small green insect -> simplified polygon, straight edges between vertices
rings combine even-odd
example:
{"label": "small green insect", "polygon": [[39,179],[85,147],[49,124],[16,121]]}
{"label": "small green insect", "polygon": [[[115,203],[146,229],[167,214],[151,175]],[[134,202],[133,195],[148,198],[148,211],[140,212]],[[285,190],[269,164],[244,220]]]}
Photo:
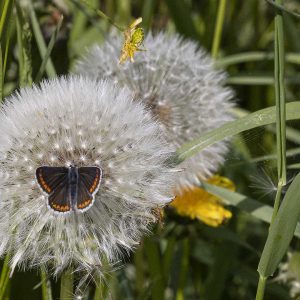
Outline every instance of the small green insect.
{"label": "small green insect", "polygon": [[144,40],[144,30],[141,28],[136,28],[138,24],[142,23],[142,18],[137,18],[124,32],[124,43],[121,52],[119,63],[123,63],[124,62],[128,59],[130,58],[131,62],[134,62],[134,53],[138,51],[146,51],[145,49],[141,49],[139,48],[142,44]]}

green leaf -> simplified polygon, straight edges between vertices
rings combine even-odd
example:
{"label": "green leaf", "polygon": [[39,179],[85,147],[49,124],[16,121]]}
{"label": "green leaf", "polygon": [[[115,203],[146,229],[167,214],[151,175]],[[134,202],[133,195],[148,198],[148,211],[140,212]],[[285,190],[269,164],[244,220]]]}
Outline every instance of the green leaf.
{"label": "green leaf", "polygon": [[[33,7],[31,3],[29,5],[29,13],[33,30],[34,35],[37,43],[41,58],[43,58],[46,56],[47,50],[46,44],[42,33]],[[56,72],[54,66],[50,57],[49,58],[46,65],[46,72],[49,77],[54,77],[56,76]]]}
{"label": "green leaf", "polygon": [[284,198],[276,216],[273,223],[270,227],[269,234],[259,263],[258,270],[260,276],[265,277],[271,276],[275,271],[282,258],[286,252],[292,238],[294,234],[300,212],[300,173],[298,173],[289,188]]}
{"label": "green leaf", "polygon": [[47,63],[51,53],[54,45],[57,38],[58,33],[61,27],[63,19],[63,16],[61,16],[55,29],[52,35],[46,52],[44,57],[43,58],[42,63],[39,70],[35,80],[35,82],[39,82],[40,81],[42,77]]}
{"label": "green leaf", "polygon": [[[224,139],[245,131],[265,125],[274,123],[276,119],[275,114],[275,106],[263,109],[250,114],[246,116],[231,122],[229,122],[218,128],[206,133],[200,138],[186,144],[181,147],[177,150],[177,156],[173,159],[178,163],[194,155],[209,146]],[[294,120],[300,118],[300,102],[293,102],[286,104],[286,120]]]}

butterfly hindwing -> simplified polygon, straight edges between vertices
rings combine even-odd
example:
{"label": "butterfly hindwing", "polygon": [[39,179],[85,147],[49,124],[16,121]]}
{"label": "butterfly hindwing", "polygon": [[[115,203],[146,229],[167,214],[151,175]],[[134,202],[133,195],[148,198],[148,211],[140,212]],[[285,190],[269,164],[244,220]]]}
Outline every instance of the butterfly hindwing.
{"label": "butterfly hindwing", "polygon": [[68,184],[67,182],[68,178],[65,179],[67,180],[63,180],[60,184],[57,185],[55,189],[48,197],[48,203],[49,207],[55,211],[62,213],[69,212],[71,209],[71,204],[68,195]]}
{"label": "butterfly hindwing", "polygon": [[78,182],[77,201],[77,209],[81,210],[85,210],[87,208],[92,205],[94,199],[94,195],[97,191],[99,187],[102,175],[101,169],[97,167],[79,167],[78,170],[79,178]]}

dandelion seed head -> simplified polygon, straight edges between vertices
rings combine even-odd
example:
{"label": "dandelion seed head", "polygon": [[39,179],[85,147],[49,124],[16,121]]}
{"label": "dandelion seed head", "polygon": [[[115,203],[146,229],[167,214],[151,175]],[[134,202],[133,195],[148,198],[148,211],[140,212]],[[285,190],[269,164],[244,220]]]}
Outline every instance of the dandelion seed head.
{"label": "dandelion seed head", "polygon": [[[96,268],[100,273],[104,258],[113,264],[120,259],[124,250],[129,251],[138,244],[141,234],[147,231],[149,226],[155,219],[151,209],[163,206],[171,200],[174,174],[165,164],[174,149],[168,146],[156,122],[150,117],[141,104],[132,101],[132,96],[126,88],[119,89],[110,82],[103,81],[99,82],[76,76],[43,82],[40,87],[24,88],[6,100],[0,112],[0,194],[0,254],[10,253],[12,270],[18,265],[25,268],[43,265],[50,268],[56,275],[73,263],[75,270],[89,273]],[[36,169],[41,166],[70,166],[71,163],[77,166],[99,166],[104,174],[93,205],[83,213],[56,214],[46,206],[48,196],[42,193],[36,181],[35,174]],[[66,131],[65,124],[69,126]]]}
{"label": "dandelion seed head", "polygon": [[[144,44],[148,51],[138,53],[134,63],[126,62],[120,66],[117,61],[120,37],[111,35],[102,46],[96,45],[91,48],[83,59],[79,61],[76,67],[76,72],[95,79],[109,78],[121,85],[129,88],[137,101],[142,101],[154,117],[160,122],[160,126],[169,141],[176,147],[199,137],[207,132],[220,126],[233,119],[229,111],[233,104],[234,92],[229,88],[223,86],[227,75],[222,71],[214,69],[213,62],[205,51],[194,42],[182,39],[179,35],[169,36],[163,32],[154,36],[150,33],[146,36]],[[181,192],[187,187],[191,187],[213,174],[224,161],[227,150],[226,142],[220,142],[206,148],[193,157],[185,161],[180,165],[185,171],[178,173],[177,188]]]}

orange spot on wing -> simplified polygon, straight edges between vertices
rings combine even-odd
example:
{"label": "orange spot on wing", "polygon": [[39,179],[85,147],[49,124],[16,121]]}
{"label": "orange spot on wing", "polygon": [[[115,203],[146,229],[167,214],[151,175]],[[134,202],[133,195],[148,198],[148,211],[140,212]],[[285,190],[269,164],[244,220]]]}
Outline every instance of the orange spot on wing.
{"label": "orange spot on wing", "polygon": [[87,207],[91,204],[92,200],[93,199],[88,199],[86,200],[82,203],[78,204],[78,208],[81,209],[83,209]]}

